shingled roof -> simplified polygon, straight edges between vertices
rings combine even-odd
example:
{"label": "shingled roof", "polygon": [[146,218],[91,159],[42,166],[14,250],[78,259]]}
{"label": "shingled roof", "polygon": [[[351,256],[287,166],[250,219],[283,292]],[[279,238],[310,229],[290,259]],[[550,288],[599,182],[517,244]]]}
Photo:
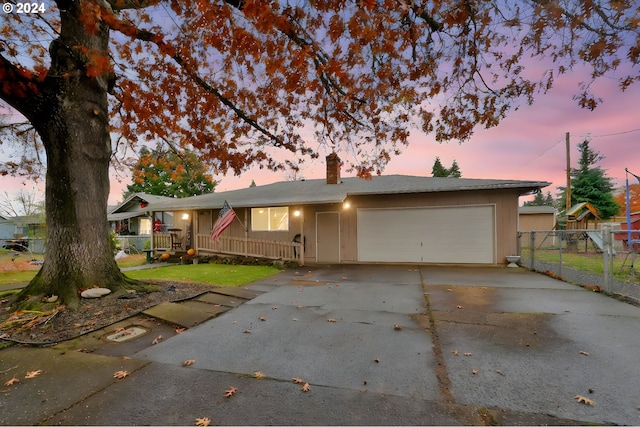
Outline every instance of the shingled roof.
{"label": "shingled roof", "polygon": [[234,208],[247,207],[305,205],[340,203],[346,200],[349,196],[424,193],[513,189],[522,195],[549,186],[551,182],[536,181],[454,178],[441,178],[399,175],[374,176],[371,180],[356,178],[342,178],[340,184],[327,184],[326,179],[275,182],[276,183],[242,189],[177,199],[164,200],[149,204],[148,210],[159,211],[211,209],[221,208],[225,200]]}

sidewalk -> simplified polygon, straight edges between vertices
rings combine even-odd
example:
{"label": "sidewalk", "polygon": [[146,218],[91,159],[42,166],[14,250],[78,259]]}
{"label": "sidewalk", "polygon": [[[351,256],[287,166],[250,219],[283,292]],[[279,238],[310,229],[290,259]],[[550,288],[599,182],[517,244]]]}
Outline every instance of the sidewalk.
{"label": "sidewalk", "polygon": [[[127,425],[194,425],[197,418],[209,418],[212,425],[380,425],[468,425],[491,424],[516,425],[579,425],[594,423],[637,424],[640,420],[640,375],[636,371],[640,346],[640,309],[595,293],[520,269],[374,265],[366,266],[303,267],[243,288],[256,296],[241,302],[233,295],[234,307],[178,335],[169,323],[132,318],[126,322],[150,328],[151,332],[125,343],[107,343],[102,332],[46,349],[11,347],[0,351],[0,377],[3,393],[0,403],[0,424]],[[311,386],[307,393],[291,380],[298,377]],[[593,406],[577,402],[576,394],[593,400]],[[26,372],[42,370],[35,378],[24,378]],[[113,378],[116,371],[128,371],[126,378]],[[21,381],[15,385],[3,385],[14,376]],[[232,386],[237,391],[228,398],[225,394]],[[153,337],[165,337],[154,345]]]}

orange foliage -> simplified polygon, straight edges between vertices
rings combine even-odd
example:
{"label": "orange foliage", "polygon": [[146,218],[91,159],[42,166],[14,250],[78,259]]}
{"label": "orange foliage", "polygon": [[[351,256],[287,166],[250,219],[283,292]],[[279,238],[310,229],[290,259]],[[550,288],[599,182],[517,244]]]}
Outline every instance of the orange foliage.
{"label": "orange foliage", "polygon": [[[240,173],[253,163],[275,170],[298,166],[299,156],[318,157],[320,151],[343,151],[350,170],[365,178],[380,173],[387,163],[405,147],[412,128],[433,134],[437,141],[468,139],[476,126],[495,127],[514,105],[531,101],[537,91],[550,89],[554,79],[578,58],[590,65],[596,79],[615,69],[622,89],[640,80],[640,76],[624,65],[637,63],[640,52],[639,21],[632,5],[616,1],[616,7],[600,6],[599,2],[490,2],[479,0],[452,2],[437,0],[430,2],[359,0],[355,2],[332,0],[299,3],[262,0],[244,0],[169,2],[169,8],[158,7],[159,1],[114,1],[80,0],[67,10],[64,28],[58,10],[52,4],[46,15],[6,14],[0,28],[0,97],[20,110],[36,107],[50,74],[73,80],[79,76],[105,81],[104,90],[113,89],[110,129],[127,149],[141,140],[170,140],[197,151],[216,171]],[[52,70],[46,42],[58,39],[75,47],[74,60],[57,61],[66,69]],[[525,77],[519,62],[529,53],[554,60],[539,76]],[[600,102],[583,84],[576,98],[579,105],[593,109]],[[276,157],[277,148],[288,154]]]}
{"label": "orange foliage", "polygon": [[[640,183],[638,184],[629,184],[630,196],[630,212],[640,212]],[[614,195],[614,199],[619,206],[621,207],[620,211],[620,215],[624,216],[626,211],[626,190]]]}

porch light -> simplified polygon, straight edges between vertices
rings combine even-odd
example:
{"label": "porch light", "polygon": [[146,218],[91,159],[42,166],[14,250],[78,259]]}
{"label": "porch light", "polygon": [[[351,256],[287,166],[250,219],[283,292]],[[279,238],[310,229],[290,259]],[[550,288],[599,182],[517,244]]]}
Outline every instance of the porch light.
{"label": "porch light", "polygon": [[301,214],[302,213],[298,210],[295,210],[293,213],[293,214],[295,217],[299,217]]}
{"label": "porch light", "polygon": [[349,209],[351,206],[349,202],[344,202],[343,204],[343,208],[345,209]]}
{"label": "porch light", "polygon": [[184,220],[189,220],[189,214],[187,213],[183,213],[181,219]]}

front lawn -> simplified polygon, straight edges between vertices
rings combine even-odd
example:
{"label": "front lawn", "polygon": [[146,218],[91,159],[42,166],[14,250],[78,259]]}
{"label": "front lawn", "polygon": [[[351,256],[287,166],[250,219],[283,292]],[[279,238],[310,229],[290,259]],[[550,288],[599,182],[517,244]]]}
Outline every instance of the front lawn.
{"label": "front lawn", "polygon": [[185,265],[166,266],[148,269],[128,271],[126,275],[132,278],[142,280],[162,280],[183,282],[202,283],[221,286],[241,286],[262,278],[270,276],[281,271],[277,268],[269,266],[253,266],[237,265],[215,264],[189,264]]}
{"label": "front lawn", "polygon": [[[200,264],[196,265],[173,265],[141,270],[128,271],[124,273],[129,277],[144,280],[164,280],[200,283],[223,286],[241,286],[256,280],[278,273],[280,270],[275,267],[213,264]],[[40,267],[30,263],[32,258],[43,260],[43,255],[20,254],[17,258],[12,252],[7,251],[0,254],[0,285],[9,285],[28,282],[34,277]],[[145,264],[146,256],[142,255],[132,255],[117,261],[120,268],[132,267]]]}

